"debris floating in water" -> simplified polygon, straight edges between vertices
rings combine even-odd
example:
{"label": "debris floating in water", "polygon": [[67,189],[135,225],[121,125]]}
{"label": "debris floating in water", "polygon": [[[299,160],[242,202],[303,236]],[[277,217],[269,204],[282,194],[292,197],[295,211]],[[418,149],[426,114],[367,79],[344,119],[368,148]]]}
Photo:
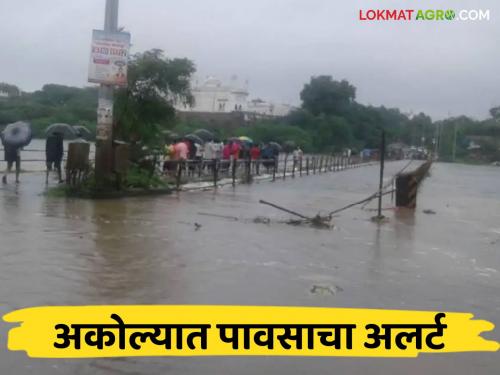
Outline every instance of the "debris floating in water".
{"label": "debris floating in water", "polygon": [[344,289],[338,286],[331,286],[317,285],[313,285],[313,286],[310,291],[311,294],[313,294],[332,295],[333,296],[337,294],[337,292],[342,292],[343,290]]}
{"label": "debris floating in water", "polygon": [[322,229],[330,229],[334,226],[331,223],[332,218],[329,214],[329,216],[324,216],[324,217],[319,214],[312,218],[285,208],[263,200],[260,200],[259,203],[267,205],[301,218],[301,220],[290,220],[285,223],[297,226],[305,224],[309,224],[311,226],[315,228]]}
{"label": "debris floating in water", "polygon": [[424,212],[422,213],[430,215],[434,215],[437,213],[433,210],[427,209],[422,211]]}
{"label": "debris floating in water", "polygon": [[271,223],[271,219],[267,217],[257,216],[259,217],[254,218],[253,222],[257,224],[264,224],[269,225]]}

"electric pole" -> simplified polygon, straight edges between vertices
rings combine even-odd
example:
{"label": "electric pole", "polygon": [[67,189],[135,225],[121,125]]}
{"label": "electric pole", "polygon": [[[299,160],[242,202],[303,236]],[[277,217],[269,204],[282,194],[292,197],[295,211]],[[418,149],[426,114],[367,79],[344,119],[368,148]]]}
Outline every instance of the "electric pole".
{"label": "electric pole", "polygon": [[455,162],[456,158],[456,152],[457,134],[457,125],[455,120],[454,123],[454,132],[453,141],[452,158],[453,162]]}
{"label": "electric pole", "polygon": [[382,130],[382,133],[380,149],[380,173],[378,201],[378,214],[377,218],[380,220],[384,218],[382,214],[382,207],[383,185],[384,173],[385,155],[386,141],[385,136],[385,132],[386,131]]}
{"label": "electric pole", "polygon": [[[96,149],[95,166],[96,180],[97,184],[102,185],[109,180],[113,171],[113,113],[114,87],[111,85],[101,84],[99,88],[98,99],[98,110],[106,109],[108,112],[105,122],[99,115],[97,126],[101,134],[105,134],[105,137],[99,137],[96,141]],[[118,16],[119,0],[106,0],[104,31],[107,33],[114,33],[118,31]]]}

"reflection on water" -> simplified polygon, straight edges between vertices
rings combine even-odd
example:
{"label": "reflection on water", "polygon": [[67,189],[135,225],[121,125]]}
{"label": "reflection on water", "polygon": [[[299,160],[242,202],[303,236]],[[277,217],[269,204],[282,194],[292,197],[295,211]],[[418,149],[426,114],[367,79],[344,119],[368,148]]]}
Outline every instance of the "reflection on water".
{"label": "reflection on water", "polygon": [[[500,175],[495,168],[437,164],[418,195],[418,211],[398,210],[383,211],[391,220],[381,226],[371,222],[372,211],[356,208],[345,212],[334,219],[335,229],[330,231],[290,226],[278,222],[289,216],[257,202],[264,199],[310,215],[334,209],[368,196],[376,189],[378,170],[372,167],[277,182],[223,188],[218,191],[184,193],[171,196],[110,201],[94,201],[48,198],[39,194],[44,190],[42,174],[24,174],[20,186],[10,185],[0,187],[0,252],[0,313],[23,307],[43,305],[138,304],[231,304],[360,307],[470,311],[498,324],[500,313],[500,263],[497,242],[500,238],[498,190]],[[23,354],[0,351],[0,374],[136,374],[179,373],[306,373],[330,371],[334,360],[242,358],[218,359],[124,359],[57,362],[29,360]],[[469,354],[443,358],[428,357],[404,363],[380,360],[353,360],[334,361],[339,372],[400,373],[411,362],[415,371],[462,374],[490,372],[500,364],[495,357]],[[333,295],[309,293],[314,284],[340,291]],[[272,218],[269,225],[252,223],[256,215]],[[400,169],[403,163],[388,163],[388,175]],[[424,215],[422,209],[434,209],[437,215]],[[0,335],[8,328],[0,324]],[[392,206],[389,197],[383,206]],[[237,222],[222,216],[238,217]],[[206,216],[199,213],[209,213],[220,216]]]}

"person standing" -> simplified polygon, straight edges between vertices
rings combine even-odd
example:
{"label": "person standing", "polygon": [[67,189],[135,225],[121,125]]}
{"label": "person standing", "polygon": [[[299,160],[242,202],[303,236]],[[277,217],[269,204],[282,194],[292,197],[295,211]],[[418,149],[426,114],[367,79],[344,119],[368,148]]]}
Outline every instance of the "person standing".
{"label": "person standing", "polygon": [[5,185],[7,182],[7,177],[11,170],[15,162],[16,172],[16,183],[19,183],[19,177],[20,173],[21,163],[20,153],[21,147],[12,146],[4,143],[4,152],[5,152],[4,156],[7,163],[7,167],[3,176],[2,181]]}
{"label": "person standing", "polygon": [[59,183],[63,183],[62,174],[62,168],[61,166],[64,153],[63,137],[61,133],[56,132],[48,136],[46,143],[46,168],[47,166],[46,175],[46,184],[48,184],[49,173],[51,172],[53,167],[57,171],[58,175],[58,179]]}
{"label": "person standing", "polygon": [[259,160],[261,152],[261,151],[260,147],[257,144],[253,144],[253,145],[250,151],[251,158],[253,161],[258,160]]}
{"label": "person standing", "polygon": [[223,148],[222,155],[223,160],[229,160],[231,155],[231,152],[232,142],[228,142],[230,143],[226,143]]}
{"label": "person standing", "polygon": [[250,150],[250,156],[254,166],[255,172],[257,174],[259,174],[259,170],[260,170],[259,166],[259,162],[261,153],[261,149],[260,148],[257,144],[253,144]]}
{"label": "person standing", "polygon": [[302,160],[303,156],[303,152],[301,148],[299,147],[298,147],[294,150],[293,155],[294,159],[298,162],[300,162]]}

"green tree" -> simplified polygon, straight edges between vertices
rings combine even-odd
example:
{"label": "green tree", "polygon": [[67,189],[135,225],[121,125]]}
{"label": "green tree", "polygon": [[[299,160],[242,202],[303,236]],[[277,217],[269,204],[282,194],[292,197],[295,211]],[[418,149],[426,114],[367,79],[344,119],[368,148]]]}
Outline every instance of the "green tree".
{"label": "green tree", "polygon": [[491,117],[496,120],[500,120],[500,106],[495,107],[491,108],[489,112],[490,112]]}
{"label": "green tree", "polygon": [[195,70],[194,64],[189,59],[167,59],[161,50],[155,49],[143,53],[137,54],[131,59],[128,69],[128,87],[120,90],[116,94],[115,109],[116,123],[117,127],[116,132],[118,136],[127,141],[141,141],[147,144],[153,144],[160,140],[158,136],[161,130],[173,126],[175,117],[174,103],[192,103],[190,88],[190,79]]}
{"label": "green tree", "polygon": [[244,135],[248,136],[257,143],[277,142],[283,145],[287,142],[292,142],[306,151],[312,151],[312,142],[311,135],[307,132],[300,128],[283,123],[267,120],[269,121],[262,121],[249,127],[240,128],[235,131],[235,135]]}
{"label": "green tree", "polygon": [[10,84],[2,82],[0,82],[0,92],[4,92],[5,93],[10,97],[16,97],[21,95],[21,91],[17,86]]}
{"label": "green tree", "polygon": [[302,107],[314,115],[326,114],[327,115],[338,115],[344,113],[354,101],[356,94],[356,88],[346,80],[338,81],[333,80],[331,76],[320,76],[316,77],[312,77],[309,83],[305,85],[300,95],[301,99],[303,103]]}

